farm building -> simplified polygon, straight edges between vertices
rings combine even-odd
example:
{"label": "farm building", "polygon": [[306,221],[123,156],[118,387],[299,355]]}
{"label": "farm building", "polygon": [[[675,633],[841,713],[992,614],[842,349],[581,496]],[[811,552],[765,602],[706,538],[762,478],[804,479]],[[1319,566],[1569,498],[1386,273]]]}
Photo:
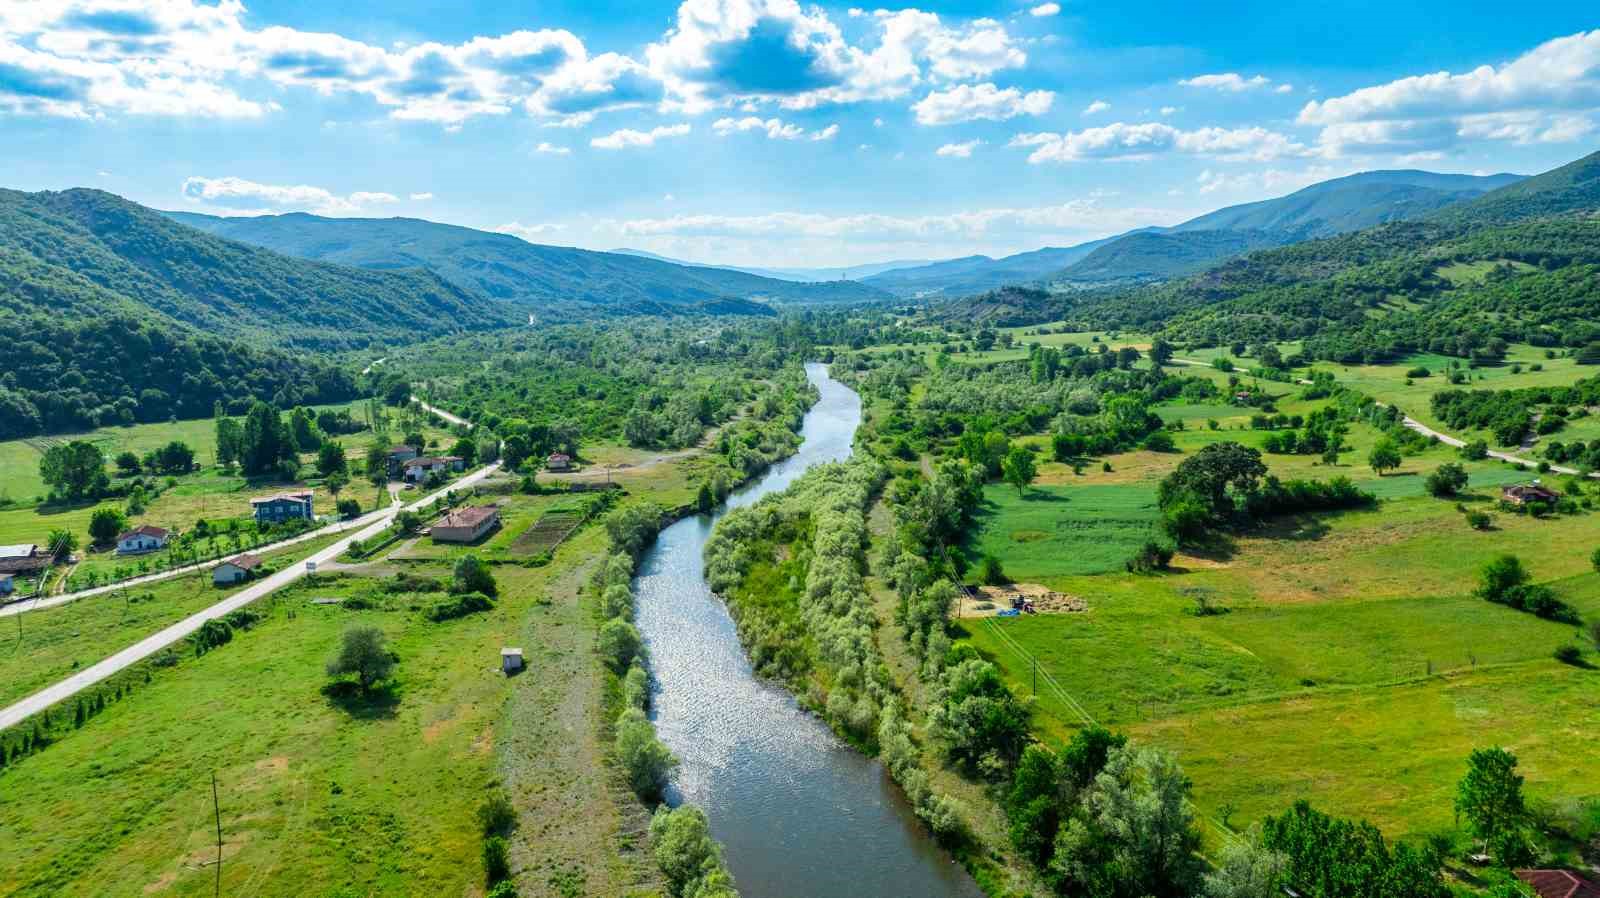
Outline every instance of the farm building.
{"label": "farm building", "polygon": [[502,662],[502,671],[508,675],[522,669],[524,665],[522,648],[512,647],[502,648],[501,656]]}
{"label": "farm building", "polygon": [[1511,504],[1521,506],[1530,502],[1547,503],[1553,503],[1561,499],[1561,494],[1544,486],[1537,480],[1529,484],[1508,485],[1502,488],[1502,499]]}
{"label": "farm building", "polygon": [[469,543],[477,541],[500,525],[500,510],[494,506],[471,506],[454,510],[442,518],[431,527],[431,534],[435,542]]}
{"label": "farm building", "polygon": [[404,445],[390,448],[386,453],[387,469],[388,476],[392,478],[399,476],[405,463],[415,459],[420,453],[419,448]]}
{"label": "farm building", "polygon": [[150,525],[142,525],[117,537],[117,553],[122,555],[142,554],[164,548],[172,535],[167,529]]}
{"label": "farm building", "polygon": [[545,467],[548,471],[555,472],[564,472],[572,470],[572,460],[570,456],[564,453],[551,453],[547,458]]}
{"label": "farm building", "polygon": [[1527,884],[1542,898],[1600,898],[1600,887],[1593,882],[1577,874],[1564,870],[1542,869],[1516,870],[1517,878]]}
{"label": "farm building", "polygon": [[274,496],[253,498],[250,500],[254,517],[258,522],[269,523],[276,523],[295,518],[314,519],[313,504],[313,491],[306,490],[298,492],[278,494]]}
{"label": "farm building", "polygon": [[213,583],[219,586],[237,583],[246,579],[261,567],[263,560],[259,557],[248,554],[242,554],[222,562],[213,569]]}
{"label": "farm building", "polygon": [[41,553],[37,544],[19,544],[0,546],[0,575],[35,575],[50,565],[51,559],[47,553]]}

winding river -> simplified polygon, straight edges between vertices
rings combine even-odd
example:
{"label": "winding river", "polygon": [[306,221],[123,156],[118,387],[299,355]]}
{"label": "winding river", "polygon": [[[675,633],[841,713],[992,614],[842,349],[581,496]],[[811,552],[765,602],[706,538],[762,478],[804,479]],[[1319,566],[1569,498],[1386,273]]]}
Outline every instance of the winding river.
{"label": "winding river", "polygon": [[[668,797],[675,804],[685,800],[706,809],[714,835],[725,844],[728,863],[744,898],[844,898],[850,896],[975,898],[981,894],[968,875],[933,843],[882,766],[841,742],[783,688],[755,678],[727,610],[702,578],[702,551],[718,514],[688,518],[668,527],[642,559],[635,582],[640,630],[649,646],[656,683],[652,709],[659,735],[682,761]],[[861,413],[859,396],[829,376],[824,365],[810,364],[806,373],[822,396],[805,418],[800,451],[728,499],[730,508],[746,505],[785,488],[814,464],[848,458]]]}

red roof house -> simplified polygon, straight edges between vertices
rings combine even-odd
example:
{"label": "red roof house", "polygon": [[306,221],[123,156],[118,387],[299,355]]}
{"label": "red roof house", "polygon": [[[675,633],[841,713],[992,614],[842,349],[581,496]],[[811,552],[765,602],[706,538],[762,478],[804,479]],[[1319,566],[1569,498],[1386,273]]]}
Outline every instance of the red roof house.
{"label": "red roof house", "polygon": [[1593,882],[1570,871],[1546,869],[1515,870],[1517,878],[1529,885],[1541,898],[1600,898],[1600,887]]}

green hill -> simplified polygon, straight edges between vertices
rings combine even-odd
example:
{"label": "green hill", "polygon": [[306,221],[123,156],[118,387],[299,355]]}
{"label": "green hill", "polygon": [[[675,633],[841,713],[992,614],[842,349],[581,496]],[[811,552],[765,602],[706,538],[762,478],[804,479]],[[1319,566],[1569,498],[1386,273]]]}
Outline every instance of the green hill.
{"label": "green hill", "polygon": [[1059,280],[1082,284],[1104,283],[1131,280],[1156,280],[1179,276],[1208,267],[1218,260],[1261,248],[1280,245],[1293,239],[1285,232],[1254,230],[1201,230],[1177,232],[1152,231],[1126,235],[1101,246],[1057,275]]}
{"label": "green hill", "polygon": [[169,211],[170,218],[207,232],[292,256],[379,270],[422,268],[463,289],[504,302],[517,312],[546,318],[622,314],[668,314],[700,311],[703,304],[716,302],[724,310],[729,300],[779,305],[874,302],[889,299],[886,293],[853,281],[802,283],[778,280],[729,269],[682,265],[646,256],[534,244],[513,236],[408,218],[372,219],[328,218],[300,213],[234,219]]}

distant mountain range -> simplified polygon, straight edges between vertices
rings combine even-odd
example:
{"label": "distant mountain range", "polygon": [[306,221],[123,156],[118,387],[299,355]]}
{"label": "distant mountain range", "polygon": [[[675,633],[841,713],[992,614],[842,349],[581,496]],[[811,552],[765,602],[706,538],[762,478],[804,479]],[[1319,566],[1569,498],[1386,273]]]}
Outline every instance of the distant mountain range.
{"label": "distant mountain range", "polygon": [[1325,181],[1280,198],[1224,208],[1171,227],[1144,227],[1118,236],[1062,248],[1048,248],[996,259],[981,255],[943,261],[866,276],[862,282],[902,297],[954,296],[1033,282],[1073,287],[1163,279],[1184,275],[1252,250],[1358,230],[1385,222],[1413,219],[1520,181],[1522,176],[1510,174],[1482,176],[1431,173],[1422,171],[1373,171]]}
{"label": "distant mountain range", "polygon": [[668,257],[644,250],[625,248],[609,250],[613,253],[642,257],[684,266],[719,268],[782,280],[801,282],[813,282],[839,280],[859,280],[888,271],[927,265],[931,260],[901,260],[852,266],[824,268],[773,268],[694,263]]}
{"label": "distant mountain range", "polygon": [[185,212],[166,212],[171,219],[205,232],[300,258],[380,270],[424,269],[464,289],[545,319],[624,314],[668,314],[714,310],[769,314],[773,305],[874,302],[890,298],[882,291],[853,282],[796,283],[724,268],[689,266],[646,256],[535,244],[514,236],[409,218],[328,218],[302,213],[248,217],[222,217]]}

